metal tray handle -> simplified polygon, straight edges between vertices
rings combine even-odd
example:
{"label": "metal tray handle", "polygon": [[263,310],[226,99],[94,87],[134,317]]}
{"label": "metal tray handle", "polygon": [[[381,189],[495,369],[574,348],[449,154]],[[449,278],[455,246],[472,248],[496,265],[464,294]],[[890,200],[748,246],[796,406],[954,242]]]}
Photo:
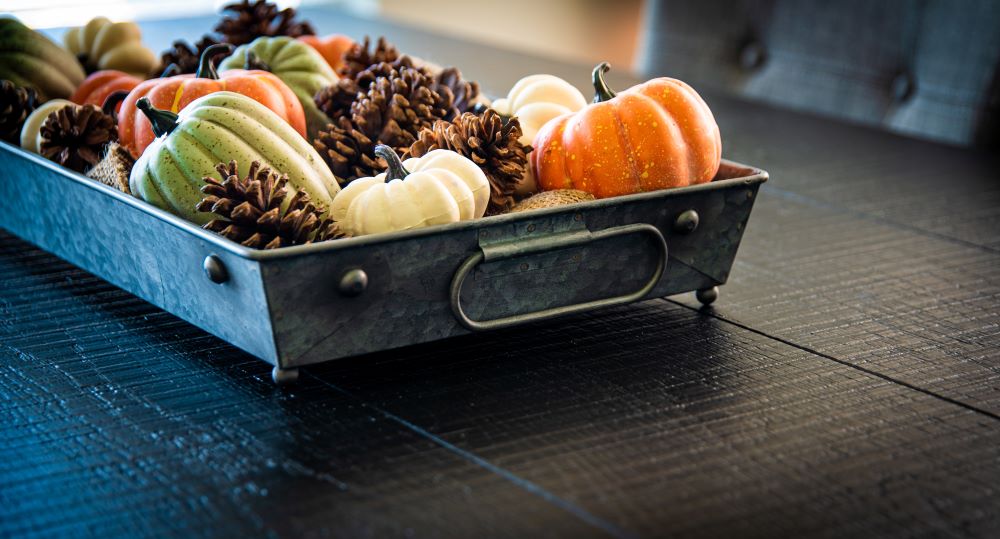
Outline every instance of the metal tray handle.
{"label": "metal tray handle", "polygon": [[[550,319],[560,316],[579,313],[594,309],[630,303],[642,299],[654,289],[664,272],[668,257],[668,246],[662,234],[655,226],[647,224],[632,224],[607,229],[596,232],[584,231],[543,237],[482,247],[480,251],[469,256],[459,267],[453,277],[450,288],[450,304],[455,317],[462,326],[473,331],[485,331],[513,326],[524,323]],[[642,233],[649,234],[654,238],[659,256],[655,270],[646,284],[640,289],[630,294],[552,308],[529,313],[518,314],[492,320],[478,321],[468,318],[461,305],[461,288],[466,278],[478,264],[484,261],[495,261],[583,245],[596,241],[621,236]]]}

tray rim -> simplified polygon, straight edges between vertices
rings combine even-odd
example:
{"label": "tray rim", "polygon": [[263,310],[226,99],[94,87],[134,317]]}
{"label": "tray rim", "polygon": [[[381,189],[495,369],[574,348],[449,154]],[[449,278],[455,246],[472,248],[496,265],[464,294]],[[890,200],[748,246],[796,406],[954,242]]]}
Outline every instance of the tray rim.
{"label": "tray rim", "polygon": [[630,202],[677,196],[730,187],[763,183],[769,179],[769,173],[761,168],[722,158],[722,164],[748,170],[748,175],[713,181],[695,185],[606,198],[516,213],[510,213],[471,220],[401,231],[340,239],[333,241],[286,247],[272,250],[260,250],[246,247],[224,237],[201,228],[195,224],[133,196],[74,171],[61,166],[43,157],[1,140],[0,149],[40,166],[142,212],[159,219],[187,233],[195,236],[232,255],[251,261],[267,261],[348,248],[363,245],[371,245],[411,239],[437,234],[441,232],[480,228],[484,226],[499,225],[562,213],[571,213],[579,210],[600,208]]}

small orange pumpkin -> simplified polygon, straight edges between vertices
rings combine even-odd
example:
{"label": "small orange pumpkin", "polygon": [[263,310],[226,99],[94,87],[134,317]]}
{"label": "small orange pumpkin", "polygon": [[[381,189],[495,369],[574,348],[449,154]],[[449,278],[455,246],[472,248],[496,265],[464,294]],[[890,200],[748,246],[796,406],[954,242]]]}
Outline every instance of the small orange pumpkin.
{"label": "small orange pumpkin", "polygon": [[616,94],[607,87],[603,75],[610,67],[606,62],[593,69],[593,81],[596,92],[594,102],[578,112],[564,115],[547,122],[534,138],[531,165],[542,190],[578,189],[603,198],[709,182],[718,171],[721,159],[721,139],[719,129],[709,108],[697,93],[684,82],[666,77],[654,79]]}
{"label": "small orange pumpkin", "polygon": [[301,36],[297,38],[319,52],[329,65],[335,72],[339,72],[344,63],[344,54],[354,45],[354,40],[345,35],[339,34],[333,34],[328,36],[322,37],[311,35]]}
{"label": "small orange pumpkin", "polygon": [[86,78],[71,96],[70,101],[80,105],[92,104],[101,108],[108,96],[117,91],[124,91],[129,92],[140,84],[142,80],[125,72],[114,70],[103,70],[95,72]]}
{"label": "small orange pumpkin", "polygon": [[236,69],[226,71],[221,78],[214,67],[213,57],[223,53],[231,53],[234,48],[228,44],[218,44],[208,47],[203,53],[197,74],[185,74],[150,80],[142,82],[131,91],[121,106],[118,125],[119,143],[128,149],[136,159],[156,137],[148,118],[137,109],[136,102],[146,96],[155,108],[176,113],[197,98],[219,91],[229,91],[244,95],[264,105],[290,124],[299,134],[305,137],[305,117],[301,103],[289,87],[276,76],[266,71]]}

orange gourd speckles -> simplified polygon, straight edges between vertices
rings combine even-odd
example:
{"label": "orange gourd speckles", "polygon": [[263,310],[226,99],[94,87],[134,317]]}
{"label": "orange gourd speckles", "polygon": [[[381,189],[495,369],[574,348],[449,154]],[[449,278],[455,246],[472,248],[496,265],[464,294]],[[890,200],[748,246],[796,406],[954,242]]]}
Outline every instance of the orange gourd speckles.
{"label": "orange gourd speckles", "polygon": [[602,81],[608,64],[602,64],[593,71],[598,100],[579,112],[565,115],[548,122],[534,138],[531,165],[542,190],[579,189],[603,198],[708,182],[715,176],[721,162],[721,139],[718,127],[709,108],[693,89],[681,81],[668,78],[657,78],[624,91],[615,96]]}

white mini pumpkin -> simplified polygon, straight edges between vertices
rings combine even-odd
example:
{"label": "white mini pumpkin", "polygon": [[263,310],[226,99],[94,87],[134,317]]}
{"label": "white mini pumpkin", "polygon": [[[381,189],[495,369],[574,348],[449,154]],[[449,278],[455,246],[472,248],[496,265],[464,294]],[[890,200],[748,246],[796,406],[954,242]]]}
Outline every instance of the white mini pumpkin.
{"label": "white mini pumpkin", "polygon": [[375,154],[388,162],[388,171],[373,177],[355,179],[336,196],[330,209],[330,215],[342,231],[351,236],[357,236],[417,228],[483,217],[489,200],[490,187],[486,176],[476,164],[458,153],[442,149],[434,150],[419,158],[411,158],[402,163],[391,147],[380,145],[375,148]]}
{"label": "white mini pumpkin", "polygon": [[33,111],[26,119],[22,127],[20,134],[20,145],[25,150],[34,153],[40,153],[40,149],[41,139],[40,130],[50,114],[68,106],[77,106],[70,101],[62,99],[54,99],[44,103]]}
{"label": "white mini pumpkin", "polygon": [[[587,104],[586,99],[580,91],[564,80],[556,76],[544,74],[536,74],[520,79],[511,89],[507,97],[493,102],[491,108],[505,116],[518,118],[522,131],[522,135],[519,140],[522,144],[530,145],[538,132],[547,122],[557,117],[582,110]],[[518,184],[517,194],[524,195],[536,192],[537,186],[529,166],[523,181]]]}

